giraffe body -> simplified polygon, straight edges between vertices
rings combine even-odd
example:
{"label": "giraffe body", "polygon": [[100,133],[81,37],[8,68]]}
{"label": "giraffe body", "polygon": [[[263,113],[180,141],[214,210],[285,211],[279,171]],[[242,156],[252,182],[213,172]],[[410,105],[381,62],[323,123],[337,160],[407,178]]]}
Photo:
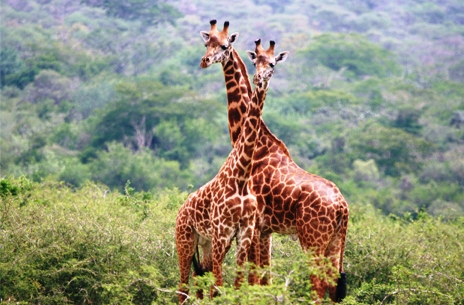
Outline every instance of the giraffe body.
{"label": "giraffe body", "polygon": [[[258,261],[260,266],[270,266],[270,261],[272,233],[297,235],[302,248],[306,251],[313,250],[316,256],[329,258],[336,269],[343,275],[343,258],[349,214],[348,205],[338,188],[333,182],[303,170],[293,161],[285,144],[272,134],[262,120],[255,151],[253,155],[253,166],[251,176],[251,188],[257,199],[258,207],[257,229],[259,233],[259,258],[252,258],[251,261]],[[246,107],[246,95],[251,96],[251,87],[245,65],[231,44],[239,34],[232,34],[229,39],[226,33],[212,29],[209,33],[201,32],[202,36],[206,43],[207,50],[205,55],[202,59],[201,66],[205,68],[216,62],[222,62],[227,92],[229,128],[232,145],[236,142],[240,134],[244,119],[243,111]],[[311,276],[312,289],[316,292],[319,302],[323,297],[328,289],[330,297],[333,301],[340,301],[343,296],[337,292],[337,287],[319,278]],[[265,276],[259,283],[266,284],[271,280],[269,276]],[[329,274],[331,278],[336,278],[339,274]],[[223,47],[228,45],[228,49],[224,50]],[[343,287],[338,287],[340,292]]]}
{"label": "giraffe body", "polygon": [[[257,206],[256,198],[250,188],[252,162],[260,127],[260,118],[269,82],[270,76],[261,81],[252,93],[252,101],[247,105],[246,116],[241,133],[226,161],[217,174],[212,180],[195,192],[190,195],[179,211],[176,221],[176,243],[179,259],[181,292],[187,292],[183,285],[187,284],[195,252],[198,245],[202,248],[203,256],[200,267],[200,272],[212,271],[215,277],[217,287],[222,285],[222,263],[226,254],[230,248],[232,240],[237,238],[237,265],[243,266],[247,258],[259,259],[259,233],[256,226]],[[235,287],[239,286],[243,278],[243,273],[239,271],[236,278]],[[186,294],[180,294],[179,299],[181,303],[185,300]],[[251,262],[259,264],[256,260]],[[249,275],[253,279],[254,274]]]}

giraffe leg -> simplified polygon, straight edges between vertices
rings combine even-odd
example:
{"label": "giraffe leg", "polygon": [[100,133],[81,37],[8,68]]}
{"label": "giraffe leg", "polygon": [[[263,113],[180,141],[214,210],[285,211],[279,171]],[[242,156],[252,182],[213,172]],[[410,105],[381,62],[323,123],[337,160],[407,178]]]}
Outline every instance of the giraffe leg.
{"label": "giraffe leg", "polygon": [[[215,278],[215,287],[219,287],[223,285],[222,269],[222,265],[226,254],[230,248],[231,244],[231,237],[233,236],[230,231],[230,234],[225,234],[227,237],[218,238],[218,237],[213,238],[212,247],[212,272]],[[210,296],[213,297],[217,295],[218,291],[213,287],[211,287]]]}
{"label": "giraffe leg", "polygon": [[334,302],[341,302],[346,295],[346,275],[343,268],[343,258],[345,246],[348,220],[348,212],[347,208],[345,213],[339,217],[338,221],[339,225],[326,251],[326,257],[330,258],[335,270],[340,274],[334,274],[333,278],[337,279],[336,284],[337,285],[329,284],[329,288],[328,286],[330,299]]}
{"label": "giraffe leg", "polygon": [[329,247],[326,252],[326,257],[328,257],[332,263],[334,269],[329,269],[328,274],[329,279],[334,279],[335,283],[330,282],[327,284],[329,292],[330,299],[334,302],[338,301],[336,300],[337,280],[339,276],[338,272],[339,268],[340,264],[339,265],[340,260],[339,258],[340,254],[339,249],[331,248],[330,244]]}
{"label": "giraffe leg", "polygon": [[[261,237],[260,240],[260,268],[269,268],[271,264],[271,252],[272,240],[272,236],[271,234],[267,234],[267,235]],[[272,284],[272,278],[270,272],[266,271],[262,278],[260,280],[260,285],[267,285]]]}
{"label": "giraffe leg", "polygon": [[[202,275],[203,275],[208,272],[212,272],[212,253],[211,240],[207,240],[203,239],[200,237],[198,242],[202,249],[202,257],[200,265],[201,269],[201,274],[197,274],[194,272],[193,276]],[[196,295],[198,299],[203,299],[203,290],[201,289],[197,289],[196,291]]]}
{"label": "giraffe leg", "polygon": [[260,241],[261,243],[259,229],[255,226],[255,231],[253,236],[253,240],[250,248],[248,256],[248,260],[251,264],[250,268],[251,268],[248,278],[248,283],[251,285],[259,284],[259,277],[256,268],[260,266]]}
{"label": "giraffe leg", "polygon": [[[312,251],[314,255],[315,266],[318,273],[326,273],[324,274],[314,274],[310,275],[311,289],[315,293],[314,297],[317,304],[321,304],[328,287],[328,283],[325,279],[331,274],[327,274],[325,263],[325,250],[326,250],[330,240],[329,236],[333,236],[334,230],[333,225],[330,217],[328,217],[326,222],[324,218],[310,217],[312,209],[305,209],[302,207],[297,208],[297,220],[296,224],[298,237],[302,248],[305,252]],[[313,202],[313,208],[320,208]],[[325,215],[330,214],[326,211]]]}
{"label": "giraffe leg", "polygon": [[176,225],[176,246],[178,254],[178,259],[180,274],[179,294],[178,296],[180,304],[184,303],[188,297],[188,284],[193,255],[194,255],[195,244],[195,240],[193,228],[187,225],[183,225],[178,222]]}
{"label": "giraffe leg", "polygon": [[[239,288],[242,282],[244,277],[243,273],[243,269],[250,252],[256,253],[256,247],[260,245],[254,241],[255,225],[255,219],[254,214],[249,217],[242,217],[241,223],[239,231],[237,235],[237,246],[236,263],[238,268],[237,274],[234,285],[237,288]],[[252,252],[251,249],[252,243],[254,248]]]}

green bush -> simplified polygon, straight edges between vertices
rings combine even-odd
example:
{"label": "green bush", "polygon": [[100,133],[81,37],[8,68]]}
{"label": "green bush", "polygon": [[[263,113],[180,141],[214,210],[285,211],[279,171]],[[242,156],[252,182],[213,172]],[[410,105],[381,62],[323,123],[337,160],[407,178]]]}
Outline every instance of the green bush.
{"label": "green bush", "polygon": [[167,304],[175,297],[175,293],[166,293],[160,287],[174,287],[177,279],[175,251],[173,238],[174,234],[174,218],[180,203],[185,200],[185,194],[175,191],[160,192],[156,197],[144,193],[124,194],[110,192],[106,187],[89,183],[75,192],[61,183],[46,180],[40,184],[34,183],[28,190],[21,186],[22,180],[2,180],[2,185],[10,185],[9,188],[19,187],[22,191],[15,196],[2,197],[1,213],[3,226],[0,237],[1,250],[0,273],[0,300],[48,304],[81,304],[85,303],[108,304],[122,303],[145,304],[155,301]]}
{"label": "green bush", "polygon": [[[0,207],[0,302],[22,304],[34,303],[49,304],[172,304],[177,302],[178,269],[174,238],[175,214],[188,195],[175,189],[155,193],[137,192],[127,183],[123,193],[110,191],[106,186],[89,183],[78,189],[71,189],[63,183],[46,180],[38,183],[22,178],[0,179],[2,193]],[[351,213],[348,231],[344,266],[348,276],[348,296],[342,304],[463,304],[464,292],[462,257],[462,241],[464,237],[464,218],[446,221],[421,213],[414,217],[409,215],[383,217],[369,205],[352,203],[350,207]],[[208,290],[213,279],[207,276],[191,286],[190,300],[198,304],[222,304],[226,303],[257,304],[311,304],[309,273],[320,274],[321,268],[316,266],[308,255],[302,253],[298,243],[285,236],[274,235],[271,267],[273,284],[265,287],[243,285],[238,291],[233,288],[235,273],[234,246],[229,252],[224,263],[225,283],[218,298],[195,301],[194,290],[199,287]]]}
{"label": "green bush", "polygon": [[363,304],[462,304],[464,293],[464,283],[462,279],[464,272],[462,265],[462,245],[458,241],[464,239],[464,218],[451,222],[444,222],[438,218],[434,218],[424,213],[418,215],[417,220],[413,220],[406,214],[402,218],[394,216],[386,218],[380,217],[368,206],[363,208],[357,207],[351,210],[352,216],[348,236],[345,262],[349,280],[348,285],[354,298]]}

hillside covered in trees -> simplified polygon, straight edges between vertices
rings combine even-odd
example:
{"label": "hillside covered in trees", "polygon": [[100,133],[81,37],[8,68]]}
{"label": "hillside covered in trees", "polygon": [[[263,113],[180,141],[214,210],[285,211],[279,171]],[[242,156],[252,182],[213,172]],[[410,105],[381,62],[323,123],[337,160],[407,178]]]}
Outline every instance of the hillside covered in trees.
{"label": "hillside covered in trees", "polygon": [[88,180],[102,183],[113,189],[122,190],[128,181],[137,191],[156,191],[174,187],[187,191],[197,188],[213,177],[231,149],[227,128],[225,88],[220,64],[204,70],[198,66],[205,47],[198,32],[209,29],[209,19],[230,20],[230,31],[241,33],[235,47],[251,70],[252,66],[245,55],[245,50],[253,48],[254,39],[275,40],[277,49],[291,51],[287,64],[278,67],[271,84],[264,111],[264,120],[273,132],[286,143],[295,161],[302,167],[337,183],[351,204],[372,204],[386,214],[418,213],[421,209],[433,215],[452,217],[464,214],[464,6],[463,1],[310,1],[290,0],[280,1],[238,0],[233,5],[202,0],[180,1],[22,0],[2,1],[0,33],[1,37],[0,69],[1,95],[0,173],[2,177],[24,175],[35,181],[49,177],[78,188]]}

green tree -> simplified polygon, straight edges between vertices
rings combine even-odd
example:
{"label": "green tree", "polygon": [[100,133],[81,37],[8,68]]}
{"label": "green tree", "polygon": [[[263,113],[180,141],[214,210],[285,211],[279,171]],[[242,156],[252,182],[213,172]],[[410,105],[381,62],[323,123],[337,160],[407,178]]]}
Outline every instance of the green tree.
{"label": "green tree", "polygon": [[419,119],[421,114],[420,110],[413,108],[407,107],[399,109],[395,120],[390,124],[394,127],[402,129],[410,133],[417,135],[421,132],[422,126],[419,122]]}
{"label": "green tree", "polygon": [[348,141],[352,155],[365,160],[373,159],[379,167],[386,175],[397,176],[402,173],[417,172],[421,167],[423,158],[432,153],[432,144],[421,138],[415,136],[400,129],[391,127],[386,127],[376,123],[367,123],[361,130],[351,133]]}
{"label": "green tree", "polygon": [[150,150],[146,149],[142,149],[135,153],[121,144],[113,142],[108,144],[108,151],[98,151],[97,158],[90,165],[93,180],[102,182],[112,188],[116,188],[122,191],[128,180],[136,190],[141,190],[148,191],[154,189],[159,189],[177,187],[185,190],[191,182],[189,173],[180,169],[180,164],[176,161],[167,161],[154,156]]}
{"label": "green tree", "polygon": [[111,1],[101,0],[82,0],[82,3],[92,6],[102,8],[106,11],[107,15],[129,20],[142,20],[145,25],[154,25],[166,22],[173,24],[176,19],[181,17],[182,15],[178,9],[173,6],[161,1],[133,0],[126,1],[122,0]]}
{"label": "green tree", "polygon": [[11,80],[7,82],[7,78],[22,70],[24,64],[18,57],[18,51],[14,48],[10,46],[6,45],[1,47],[0,54],[0,88],[7,84],[11,84]]}
{"label": "green tree", "polygon": [[364,36],[357,34],[349,34],[325,33],[314,37],[309,46],[300,52],[304,59],[310,66],[320,64],[325,66],[333,70],[338,71],[345,69],[344,75],[349,78],[361,78],[369,76],[376,76],[382,78],[398,74],[400,70],[399,66],[396,61],[394,54],[378,45],[371,42]]}
{"label": "green tree", "polygon": [[24,60],[24,65],[22,65],[22,69],[15,73],[8,75],[5,79],[5,84],[10,85],[14,85],[22,89],[28,84],[34,81],[35,77],[43,70],[53,70],[59,72],[62,70],[62,63],[57,57],[57,55],[52,53],[53,54],[38,54],[32,57],[28,58]]}
{"label": "green tree", "polygon": [[[134,82],[122,82],[116,86],[117,99],[101,111],[102,115],[97,115],[95,128],[97,132],[93,134],[92,146],[97,149],[101,149],[105,143],[113,141],[121,142],[136,151],[150,148],[154,150],[158,156],[180,162],[182,168],[186,168],[191,157],[195,156],[197,144],[192,141],[199,142],[208,140],[196,130],[192,129],[190,121],[202,118],[208,119],[213,117],[217,106],[216,102],[200,99],[182,88],[170,88],[150,79],[140,79]],[[211,129],[215,125],[214,121],[209,120]]]}
{"label": "green tree", "polygon": [[47,100],[52,100],[55,105],[59,104],[62,102],[69,100],[72,89],[72,81],[68,78],[53,70],[41,70],[35,77],[34,81],[26,87],[24,91],[25,95],[25,99],[31,103],[39,103],[43,102]]}

